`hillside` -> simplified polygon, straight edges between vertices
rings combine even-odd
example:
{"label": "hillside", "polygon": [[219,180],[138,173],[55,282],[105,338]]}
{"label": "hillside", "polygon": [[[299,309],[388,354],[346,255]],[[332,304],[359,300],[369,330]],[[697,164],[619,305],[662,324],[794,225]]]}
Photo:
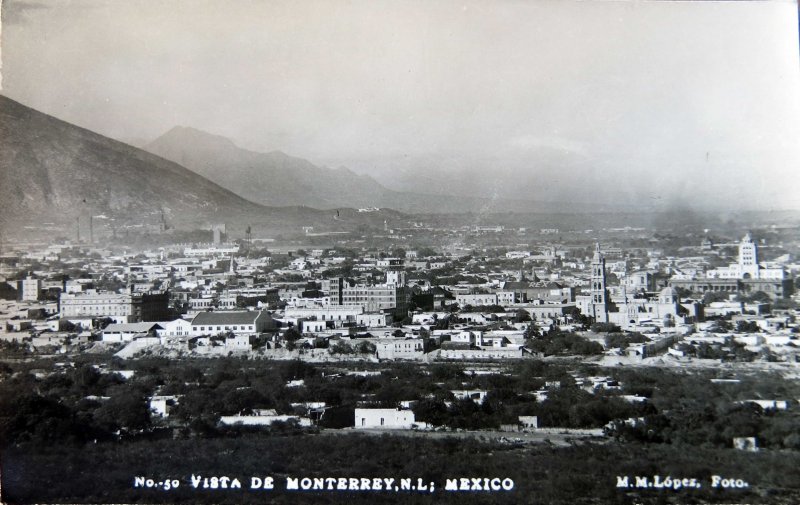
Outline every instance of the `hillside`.
{"label": "hillside", "polygon": [[226,223],[233,229],[253,225],[254,230],[269,232],[288,230],[298,231],[303,226],[321,226],[330,231],[396,218],[396,213],[383,212],[381,216],[353,213],[350,219],[333,220],[331,212],[301,206],[269,208],[253,203],[177,164],[145,151],[111,139],[36,111],[6,97],[0,96],[0,186],[3,196],[0,230],[1,235],[18,237],[46,229],[61,236],[72,237],[78,218],[88,227],[89,216],[97,216],[96,225],[117,232],[157,228],[163,217],[171,228],[207,228],[210,223]]}

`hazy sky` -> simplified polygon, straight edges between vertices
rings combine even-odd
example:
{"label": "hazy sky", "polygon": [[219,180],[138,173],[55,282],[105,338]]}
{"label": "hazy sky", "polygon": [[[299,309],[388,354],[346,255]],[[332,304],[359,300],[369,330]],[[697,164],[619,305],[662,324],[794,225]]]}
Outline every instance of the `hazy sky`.
{"label": "hazy sky", "polygon": [[[279,150],[329,166],[343,165],[388,181],[387,170],[398,170],[407,184],[425,174],[434,185],[449,177],[457,189],[486,185],[509,196],[614,199],[727,207],[800,208],[800,70],[797,9],[795,1],[676,2],[668,1],[347,1],[3,0],[2,17],[3,93],[32,107],[115,138],[151,140],[176,125],[190,126],[229,137],[242,147],[260,151]],[[491,172],[500,174],[494,181],[480,177]]]}

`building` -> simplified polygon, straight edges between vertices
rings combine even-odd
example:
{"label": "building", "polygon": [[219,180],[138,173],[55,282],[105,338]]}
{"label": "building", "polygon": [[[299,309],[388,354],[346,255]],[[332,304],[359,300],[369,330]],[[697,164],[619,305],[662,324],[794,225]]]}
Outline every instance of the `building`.
{"label": "building", "polygon": [[157,331],[158,335],[163,338],[174,338],[189,337],[191,334],[191,322],[183,319],[177,319],[167,322],[160,322],[159,324],[162,328],[161,330]]}
{"label": "building", "polygon": [[196,315],[191,322],[191,336],[210,335],[222,333],[247,334],[261,333],[276,326],[270,314],[266,311],[220,311],[216,312],[203,312]]}
{"label": "building", "polygon": [[246,415],[221,416],[219,422],[223,425],[260,426],[269,426],[276,422],[296,422],[298,426],[305,427],[309,427],[313,424],[310,419],[305,417],[290,415],[280,415],[273,409],[254,409],[251,415]]}
{"label": "building", "polygon": [[[408,313],[408,306],[412,290],[401,284],[358,285],[352,286],[343,279],[330,279],[327,285],[331,305],[360,306],[363,312],[367,313],[382,312],[390,312],[397,318],[402,320]],[[395,282],[405,282],[404,278],[396,278]]]}
{"label": "building", "polygon": [[671,326],[703,320],[702,304],[692,302],[682,304],[677,291],[670,287],[665,288],[654,297],[630,295],[624,282],[617,295],[611,296],[606,284],[605,259],[597,244],[591,265],[591,280],[590,295],[577,297],[578,306],[582,314],[592,318],[595,323],[614,323],[624,328],[638,325],[643,322],[657,322],[665,326]]}
{"label": "building", "polygon": [[42,287],[42,281],[31,274],[29,274],[20,282],[21,286],[20,292],[21,292],[21,301],[38,301],[40,298]]}
{"label": "building", "polygon": [[160,396],[156,395],[149,398],[149,409],[152,415],[164,418],[168,417],[170,412],[174,406],[178,404],[178,397],[173,395]]}
{"label": "building", "polygon": [[139,322],[137,323],[110,324],[102,330],[102,340],[105,342],[131,342],[135,337],[156,336],[159,331],[163,330],[160,324],[151,322]]}
{"label": "building", "polygon": [[669,281],[669,287],[684,289],[697,293],[717,292],[727,294],[752,294],[758,292],[763,292],[773,299],[787,298],[794,293],[794,281],[781,266],[759,263],[758,247],[748,232],[739,245],[739,253],[737,263],[724,267],[708,270],[705,275],[673,276]]}
{"label": "building", "polygon": [[782,267],[770,266],[759,262],[758,249],[757,245],[748,232],[739,245],[739,251],[737,263],[724,267],[714,269],[707,271],[705,277],[709,279],[730,279],[753,280],[763,280],[780,281],[787,277],[785,270]]}
{"label": "building", "polygon": [[605,258],[601,252],[599,243],[597,242],[591,265],[591,281],[590,298],[589,303],[585,305],[586,312],[582,312],[596,322],[604,323],[608,321],[608,314],[609,310],[608,297],[606,285]]}
{"label": "building", "polygon": [[415,417],[413,411],[409,410],[391,409],[382,409],[356,408],[354,425],[356,429],[366,429],[370,428],[387,429],[411,429],[415,423]]}
{"label": "building", "polygon": [[412,360],[421,359],[424,355],[424,342],[420,339],[382,339],[375,342],[378,359],[387,359],[391,360],[400,359],[408,359]]}
{"label": "building", "polygon": [[118,323],[131,323],[147,321],[161,321],[169,318],[169,296],[168,292],[153,291],[145,293],[123,293],[101,292],[94,290],[88,290],[82,293],[61,293],[59,300],[59,306],[62,318],[89,317],[98,319],[109,318]]}

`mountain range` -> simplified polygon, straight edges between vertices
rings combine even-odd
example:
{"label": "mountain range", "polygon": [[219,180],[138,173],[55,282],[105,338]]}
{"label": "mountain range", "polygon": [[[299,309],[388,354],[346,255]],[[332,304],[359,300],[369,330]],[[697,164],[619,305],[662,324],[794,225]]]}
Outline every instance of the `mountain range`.
{"label": "mountain range", "polygon": [[318,166],[305,159],[291,156],[279,151],[260,153],[238,147],[232,140],[189,127],[177,126],[153,141],[142,146],[145,150],[181,165],[251,201],[269,206],[304,205],[322,209],[372,207],[389,208],[408,213],[483,213],[515,211],[546,212],[557,210],[553,204],[506,198],[499,196],[492,198],[447,194],[447,184],[437,184],[435,192],[398,191],[387,188],[368,175],[359,175],[344,167],[334,169]]}
{"label": "mountain range", "polygon": [[300,226],[322,226],[333,231],[366,222],[382,223],[384,219],[397,218],[396,214],[371,215],[353,212],[349,219],[334,220],[329,212],[298,205],[287,207],[266,207],[250,201],[178,164],[153,154],[41,113],[6,97],[0,95],[0,188],[4,197],[0,217],[0,233],[16,235],[26,227],[36,228],[47,222],[52,230],[59,230],[89,216],[115,221],[114,227],[121,229],[159,223],[163,219],[173,227],[207,227],[209,223],[237,223],[243,227],[250,223],[261,229],[278,230],[299,230]]}
{"label": "mountain range", "polygon": [[[498,213],[582,212],[589,206],[566,200],[558,204],[509,199],[499,195],[492,198],[397,191],[385,187],[370,176],[357,174],[346,168],[329,169],[278,151],[260,153],[240,148],[230,139],[187,127],[176,127],[140,148],[104,136],[40,112],[0,95],[0,188],[4,196],[0,218],[0,236],[48,227],[48,233],[72,229],[76,221],[89,221],[89,216],[105,220],[107,229],[119,230],[167,224],[170,228],[197,229],[224,222],[230,228],[242,230],[251,225],[256,232],[275,233],[311,226],[323,231],[351,231],[361,226],[406,225],[415,218],[407,214],[461,214],[465,221],[476,225]],[[379,212],[357,212],[360,207],[380,207]],[[73,236],[72,231],[58,236]]]}

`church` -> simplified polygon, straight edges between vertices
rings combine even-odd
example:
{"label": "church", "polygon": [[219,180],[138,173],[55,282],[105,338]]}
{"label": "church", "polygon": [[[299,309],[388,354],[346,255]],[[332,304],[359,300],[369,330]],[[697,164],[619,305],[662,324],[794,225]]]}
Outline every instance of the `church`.
{"label": "church", "polygon": [[605,259],[597,243],[591,264],[590,294],[576,297],[577,305],[582,314],[592,318],[596,323],[613,323],[624,329],[630,329],[646,323],[654,323],[659,326],[667,327],[695,322],[703,318],[702,304],[695,302],[682,303],[675,289],[667,286],[656,295],[644,296],[640,293],[634,294],[628,293],[624,285],[609,289],[606,282]]}

